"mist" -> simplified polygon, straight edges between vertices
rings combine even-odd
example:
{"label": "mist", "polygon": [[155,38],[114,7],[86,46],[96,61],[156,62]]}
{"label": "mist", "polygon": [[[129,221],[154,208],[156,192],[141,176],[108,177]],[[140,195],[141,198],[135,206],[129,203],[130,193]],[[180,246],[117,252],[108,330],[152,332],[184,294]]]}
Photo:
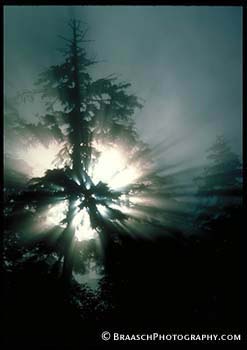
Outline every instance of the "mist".
{"label": "mist", "polygon": [[[213,142],[217,135],[224,134],[234,151],[241,156],[242,144],[242,11],[239,7],[125,6],[62,6],[58,7],[48,6],[14,6],[4,8],[4,66],[5,70],[4,89],[5,95],[10,96],[14,95],[19,91],[32,88],[39,72],[62,59],[57,48],[64,46],[59,34],[66,36],[67,22],[73,16],[83,21],[89,29],[88,38],[94,40],[86,44],[88,52],[100,62],[92,69],[94,77],[103,77],[113,73],[122,80],[131,82],[133,92],[141,98],[144,106],[135,116],[137,130],[141,138],[151,146],[161,145],[158,160],[165,163],[186,162],[186,167],[202,164],[205,160],[205,151]],[[31,122],[36,120],[35,114],[42,114],[42,105],[28,105],[19,110],[23,117]],[[164,146],[171,145],[168,152]]]}

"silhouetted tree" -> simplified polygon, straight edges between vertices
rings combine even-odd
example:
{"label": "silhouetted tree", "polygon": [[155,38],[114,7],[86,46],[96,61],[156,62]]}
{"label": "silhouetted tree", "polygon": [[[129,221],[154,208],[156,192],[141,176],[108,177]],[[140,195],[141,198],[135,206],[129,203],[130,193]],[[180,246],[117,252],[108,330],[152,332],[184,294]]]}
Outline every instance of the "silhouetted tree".
{"label": "silhouetted tree", "polygon": [[[40,117],[40,121],[37,125],[22,121],[15,127],[16,131],[22,134],[29,131],[37,141],[47,144],[52,137],[64,145],[58,155],[58,169],[48,170],[42,178],[33,178],[27,188],[12,199],[12,216],[21,208],[31,207],[37,212],[53,201],[63,199],[68,201],[68,209],[64,229],[59,240],[63,263],[63,276],[65,280],[69,280],[71,275],[73,262],[74,232],[73,219],[76,211],[86,208],[90,216],[91,224],[93,229],[101,228],[100,235],[105,234],[101,238],[105,242],[112,229],[111,225],[106,223],[97,208],[96,203],[106,205],[111,215],[111,219],[123,220],[127,217],[117,210],[108,207],[106,202],[119,198],[120,193],[112,191],[107,185],[101,182],[95,185],[88,174],[89,166],[97,159],[98,151],[94,148],[92,140],[96,141],[100,140],[108,144],[120,140],[130,147],[139,144],[142,149],[144,145],[139,141],[131,118],[136,108],[142,107],[136,96],[127,92],[131,84],[118,82],[116,77],[112,76],[94,80],[88,68],[97,62],[89,57],[83,45],[87,42],[86,38],[87,30],[82,30],[80,21],[72,20],[68,24],[72,35],[69,39],[62,37],[66,46],[60,50],[64,57],[62,64],[53,65],[40,74],[34,91],[24,93],[22,97],[40,95],[46,107],[46,114]],[[80,205],[74,204],[79,200]]]}
{"label": "silhouetted tree", "polygon": [[241,164],[238,156],[233,152],[223,136],[218,136],[216,140],[212,146],[207,150],[207,158],[209,163],[204,169],[203,174],[195,179],[198,185],[198,194],[200,195],[211,196],[215,195],[220,196],[224,196],[233,194],[241,188]]}
{"label": "silhouetted tree", "polygon": [[214,143],[207,151],[207,156],[208,164],[204,169],[201,175],[196,177],[194,180],[198,187],[197,196],[199,201],[197,222],[198,222],[200,226],[205,226],[211,225],[212,221],[226,216],[228,211],[241,203],[242,177],[241,163],[238,156],[232,151],[230,146],[222,135],[217,137]]}

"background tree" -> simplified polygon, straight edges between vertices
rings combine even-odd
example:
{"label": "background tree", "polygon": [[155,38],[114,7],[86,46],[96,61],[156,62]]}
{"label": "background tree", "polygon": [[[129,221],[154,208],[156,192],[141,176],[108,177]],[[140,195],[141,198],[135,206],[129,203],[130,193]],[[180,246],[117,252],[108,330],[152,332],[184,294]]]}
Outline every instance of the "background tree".
{"label": "background tree", "polygon": [[217,136],[217,137],[214,143],[207,151],[207,156],[208,164],[204,169],[201,175],[196,177],[194,180],[198,187],[197,194],[198,200],[200,201],[197,220],[199,224],[206,227],[214,220],[220,217],[225,217],[234,207],[239,207],[241,202],[242,180],[242,173],[241,164],[238,156],[232,151],[230,146],[223,136]]}
{"label": "background tree", "polygon": [[207,157],[209,164],[205,167],[202,175],[194,178],[198,185],[198,195],[213,196],[213,195],[220,196],[225,196],[230,195],[235,193],[238,194],[241,187],[241,164],[238,156],[233,152],[232,152],[231,148],[223,136],[218,136],[215,142],[207,151]]}

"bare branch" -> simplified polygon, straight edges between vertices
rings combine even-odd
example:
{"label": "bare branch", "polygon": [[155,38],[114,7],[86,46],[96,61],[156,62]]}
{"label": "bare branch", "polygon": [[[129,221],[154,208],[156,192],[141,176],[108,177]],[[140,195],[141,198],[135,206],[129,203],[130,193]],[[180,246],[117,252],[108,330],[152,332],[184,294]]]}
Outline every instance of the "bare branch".
{"label": "bare branch", "polygon": [[73,41],[62,36],[63,35],[58,35],[58,37],[71,44],[73,43]]}

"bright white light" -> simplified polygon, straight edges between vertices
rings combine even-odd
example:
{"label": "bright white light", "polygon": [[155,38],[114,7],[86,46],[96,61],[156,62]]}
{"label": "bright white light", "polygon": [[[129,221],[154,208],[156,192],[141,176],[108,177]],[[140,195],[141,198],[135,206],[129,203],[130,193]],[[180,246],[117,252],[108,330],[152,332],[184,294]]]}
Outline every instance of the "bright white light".
{"label": "bright white light", "polygon": [[85,208],[84,208],[77,214],[76,214],[73,220],[73,224],[75,228],[75,237],[76,237],[78,241],[89,240],[95,238],[96,238],[97,233],[91,226],[89,214]]}
{"label": "bright white light", "polygon": [[101,153],[94,167],[90,169],[92,180],[96,184],[100,181],[107,183],[112,189],[117,189],[125,187],[134,182],[139,178],[141,173],[137,166],[131,165],[128,164],[129,160],[127,155],[125,155],[123,151],[115,145],[111,147],[103,145],[99,143],[93,146]]}
{"label": "bright white light", "polygon": [[34,177],[42,177],[48,169],[52,169],[56,167],[53,164],[60,149],[61,149],[61,145],[56,142],[52,142],[46,148],[43,144],[38,144],[34,146],[29,146],[26,150],[21,149],[17,151],[18,158],[23,159],[32,169],[32,174],[28,174]]}
{"label": "bright white light", "polygon": [[98,210],[102,216],[107,216],[107,211],[106,207],[100,204],[98,204],[97,207]]}
{"label": "bright white light", "polygon": [[51,206],[46,215],[46,224],[49,225],[54,225],[59,226],[65,228],[66,226],[66,224],[62,224],[61,222],[66,219],[66,217],[68,209],[68,201],[66,200],[63,201],[57,204]]}
{"label": "bright white light", "polygon": [[110,182],[110,187],[114,188],[115,189],[122,188],[134,183],[140,176],[140,171],[139,173],[138,169],[133,166],[129,166],[131,167],[127,167],[124,169],[119,171],[119,173],[114,176]]}

